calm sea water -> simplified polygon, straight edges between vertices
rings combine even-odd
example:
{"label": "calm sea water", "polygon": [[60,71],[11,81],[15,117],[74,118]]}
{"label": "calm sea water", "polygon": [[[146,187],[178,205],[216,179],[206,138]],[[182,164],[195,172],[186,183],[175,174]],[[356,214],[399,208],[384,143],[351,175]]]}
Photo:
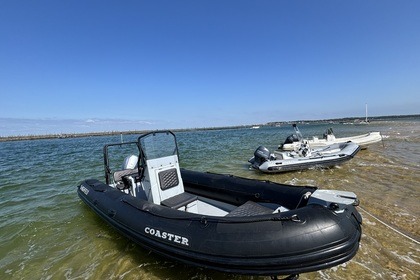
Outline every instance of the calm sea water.
{"label": "calm sea water", "polygon": [[[129,241],[105,223],[80,201],[76,193],[76,186],[83,178],[104,178],[102,148],[104,144],[120,141],[120,137],[99,137],[9,142],[0,142],[0,279],[263,279],[270,278],[227,274],[188,266],[170,261],[152,253]],[[354,159],[338,167],[324,170],[317,169],[281,174],[265,175],[250,169],[247,161],[260,144],[274,150],[293,131],[291,126],[224,130],[183,132],[176,133],[180,152],[181,167],[201,171],[208,171],[296,185],[311,185],[326,189],[346,190],[355,192],[361,200],[360,211],[364,219],[362,240],[359,252],[351,261],[330,269],[301,275],[299,279],[420,279],[420,228],[418,222],[420,211],[420,118],[375,122],[368,125],[334,124],[328,125],[299,125],[304,136],[321,135],[326,128],[332,127],[338,137],[350,136],[372,131],[380,131],[384,137],[384,141],[358,153]],[[124,135],[124,141],[135,140],[136,136]]]}

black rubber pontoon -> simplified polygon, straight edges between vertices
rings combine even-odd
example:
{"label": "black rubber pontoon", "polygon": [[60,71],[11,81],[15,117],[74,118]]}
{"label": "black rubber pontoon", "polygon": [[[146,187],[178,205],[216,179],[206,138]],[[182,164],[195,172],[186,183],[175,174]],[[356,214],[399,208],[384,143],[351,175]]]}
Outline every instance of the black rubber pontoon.
{"label": "black rubber pontoon", "polygon": [[[153,167],[153,160],[149,157],[140,137],[138,144],[140,150],[137,170],[135,180],[130,173],[123,184],[129,184],[127,188],[117,189],[118,182],[105,184],[95,179],[85,180],[78,187],[78,196],[104,220],[133,241],[150,250],[174,260],[193,265],[226,272],[255,275],[289,275],[325,269],[350,260],[357,252],[361,235],[361,217],[353,205],[357,202],[354,194],[328,193],[313,187],[298,187],[225,175],[179,170],[172,157],[168,160],[172,165],[168,168],[159,158],[157,168]],[[172,191],[183,183],[183,191],[168,198],[158,192]],[[107,165],[106,174],[112,174]],[[148,181],[152,183],[148,191]]]}

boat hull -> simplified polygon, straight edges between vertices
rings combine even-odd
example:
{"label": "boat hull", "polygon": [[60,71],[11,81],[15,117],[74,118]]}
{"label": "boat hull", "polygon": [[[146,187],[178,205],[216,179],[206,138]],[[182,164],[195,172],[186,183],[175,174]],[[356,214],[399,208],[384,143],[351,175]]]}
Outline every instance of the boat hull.
{"label": "boat hull", "polygon": [[[351,141],[359,145],[362,149],[366,149],[370,145],[382,141],[382,137],[380,132],[370,132],[365,134],[349,137],[338,138],[334,138],[329,140],[316,138],[304,140],[306,142],[307,142],[312,149],[321,148],[334,144],[340,143],[344,143],[350,141]],[[284,143],[281,148],[286,151],[290,151],[296,149],[300,144],[300,142],[295,142],[291,143]]]}
{"label": "boat hull", "polygon": [[[330,209],[320,205],[312,204],[282,213],[243,217],[226,217],[204,216],[180,211],[152,203],[126,194],[96,180],[87,180],[78,185],[78,196],[104,220],[126,236],[143,247],[177,261],[193,265],[226,272],[256,275],[283,275],[308,272],[328,268],[350,260],[357,252],[361,235],[361,217],[353,205],[347,205],[344,212],[338,214]],[[289,207],[298,206],[304,194],[314,192],[315,188],[290,186],[222,175],[181,170],[186,192],[200,196],[216,198],[225,202],[239,205],[250,200],[259,203],[269,202],[283,204]]]}

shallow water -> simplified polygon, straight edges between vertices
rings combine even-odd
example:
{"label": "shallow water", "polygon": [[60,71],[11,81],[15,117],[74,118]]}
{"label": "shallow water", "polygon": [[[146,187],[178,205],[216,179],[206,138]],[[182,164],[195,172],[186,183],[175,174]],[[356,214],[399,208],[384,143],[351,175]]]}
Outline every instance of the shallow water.
{"label": "shallow water", "polygon": [[[227,274],[176,263],[147,251],[123,237],[105,223],[80,201],[76,193],[76,186],[83,178],[104,178],[102,148],[104,144],[120,141],[120,136],[8,142],[0,142],[0,279],[194,279],[269,279],[269,277],[257,277]],[[340,166],[323,170],[316,169],[282,174],[266,175],[250,169],[247,161],[259,145],[263,145],[273,151],[293,131],[291,126],[223,130],[176,132],[179,146],[181,167],[194,170],[230,174],[244,177],[298,185],[311,185],[326,189],[346,190],[355,192],[361,200],[359,210],[364,219],[361,245],[357,254],[351,261],[330,269],[299,275],[301,279],[420,279],[420,229],[418,225],[420,184],[420,118],[376,122],[366,125],[337,124],[323,125],[308,124],[298,126],[304,136],[321,135],[326,128],[332,126],[337,137],[349,136],[372,131],[380,131],[384,137],[384,141],[359,152],[354,159]],[[136,140],[136,136],[124,135],[124,141]]]}

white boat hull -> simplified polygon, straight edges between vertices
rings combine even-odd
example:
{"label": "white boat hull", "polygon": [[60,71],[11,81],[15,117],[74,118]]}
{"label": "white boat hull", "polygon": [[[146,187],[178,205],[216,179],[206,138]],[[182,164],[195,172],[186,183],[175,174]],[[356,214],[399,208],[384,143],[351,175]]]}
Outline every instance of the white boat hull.
{"label": "white boat hull", "polygon": [[[327,135],[327,139],[324,138],[320,139],[318,137],[314,137],[303,141],[307,142],[312,149],[320,148],[328,146],[334,144],[339,143],[343,143],[351,141],[359,145],[361,149],[366,149],[370,145],[381,141],[382,139],[380,132],[370,132],[365,134],[349,137],[337,138],[333,135]],[[294,150],[300,146],[301,142],[286,143],[282,145],[282,150],[289,151]]]}

